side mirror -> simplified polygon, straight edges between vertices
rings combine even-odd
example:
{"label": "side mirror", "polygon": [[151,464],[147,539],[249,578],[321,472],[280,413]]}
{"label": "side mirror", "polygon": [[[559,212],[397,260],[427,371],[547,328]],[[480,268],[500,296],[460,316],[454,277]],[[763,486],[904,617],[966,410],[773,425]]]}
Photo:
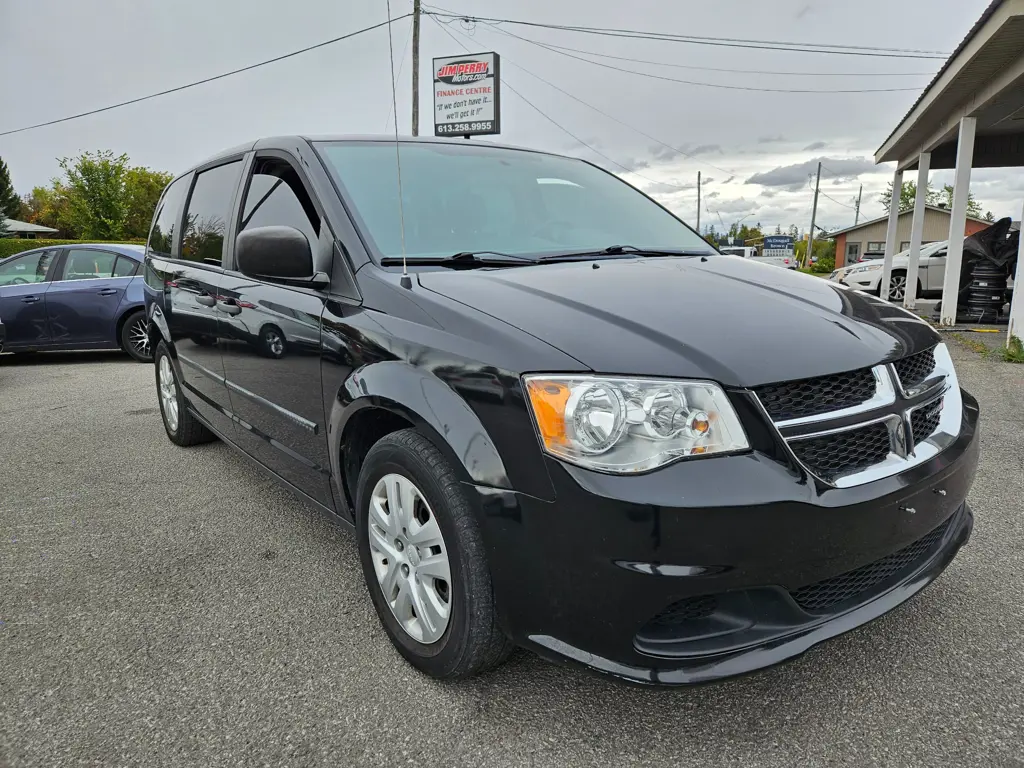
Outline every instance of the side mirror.
{"label": "side mirror", "polygon": [[311,248],[306,236],[297,229],[287,226],[266,226],[245,230],[237,236],[235,247],[236,267],[245,275],[264,280],[292,285],[320,288],[329,284],[329,278],[325,273],[315,273]]}

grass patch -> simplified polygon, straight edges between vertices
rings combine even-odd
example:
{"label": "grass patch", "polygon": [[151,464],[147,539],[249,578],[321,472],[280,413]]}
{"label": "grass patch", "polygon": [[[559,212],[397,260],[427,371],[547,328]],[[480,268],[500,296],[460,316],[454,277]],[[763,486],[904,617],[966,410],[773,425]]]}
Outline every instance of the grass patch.
{"label": "grass patch", "polygon": [[951,336],[963,346],[980,355],[987,358],[992,351],[990,347],[979,341],[968,337],[963,334],[955,333]]}
{"label": "grass patch", "polygon": [[1024,364],[1024,345],[1019,337],[1015,336],[1011,336],[1007,347],[1001,350],[1002,359],[1007,362],[1020,364]]}

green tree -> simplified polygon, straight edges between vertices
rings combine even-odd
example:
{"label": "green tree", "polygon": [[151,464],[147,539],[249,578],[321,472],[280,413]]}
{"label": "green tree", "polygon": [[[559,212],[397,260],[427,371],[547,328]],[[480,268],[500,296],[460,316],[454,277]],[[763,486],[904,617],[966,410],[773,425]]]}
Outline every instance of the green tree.
{"label": "green tree", "polygon": [[164,188],[169,184],[173,177],[170,173],[151,170],[143,167],[132,167],[125,173],[126,213],[124,231],[124,237],[144,239],[147,237],[155,209]]}
{"label": "green tree", "polygon": [[124,154],[116,156],[108,150],[93,152],[85,152],[76,159],[64,158],[58,162],[66,176],[67,208],[67,223],[81,239],[116,240],[124,237],[128,209],[125,190],[125,177],[128,170],[128,157]]}
{"label": "green tree", "polygon": [[3,208],[0,208],[0,237],[5,237],[8,233],[8,228],[5,220],[7,217],[7,215]]}
{"label": "green tree", "polygon": [[8,218],[15,218],[19,215],[20,209],[20,199],[13,187],[8,168],[4,160],[0,157],[0,209],[6,212]]}
{"label": "green tree", "polygon": [[[953,186],[946,183],[941,190],[935,190],[928,186],[925,197],[926,204],[934,206],[944,203],[948,209],[952,209],[953,197]],[[899,207],[900,212],[911,210],[915,205],[917,190],[916,182],[912,181],[902,182]],[[974,197],[973,192],[969,191],[968,196],[967,215],[976,218],[982,218],[982,207]],[[888,182],[885,192],[881,194],[879,199],[887,213],[889,212],[892,198],[892,182]]]}

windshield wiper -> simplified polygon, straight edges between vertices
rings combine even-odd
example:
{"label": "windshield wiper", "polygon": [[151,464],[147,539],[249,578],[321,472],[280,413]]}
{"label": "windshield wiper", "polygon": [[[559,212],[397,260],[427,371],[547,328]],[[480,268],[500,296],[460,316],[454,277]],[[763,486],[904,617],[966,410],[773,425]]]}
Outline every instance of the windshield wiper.
{"label": "windshield wiper", "polygon": [[641,248],[629,245],[612,245],[599,250],[570,252],[556,254],[540,257],[539,261],[576,260],[607,257],[619,257],[640,256],[644,257],[671,256],[710,256],[714,254],[713,250]]}
{"label": "windshield wiper", "polygon": [[[494,251],[461,251],[450,256],[432,257],[407,257],[406,262],[410,264],[421,265],[460,267],[469,268],[477,266],[511,266],[517,263],[536,263],[536,259],[524,256]],[[402,257],[392,257],[384,257],[381,261],[382,266],[399,266],[403,264]]]}

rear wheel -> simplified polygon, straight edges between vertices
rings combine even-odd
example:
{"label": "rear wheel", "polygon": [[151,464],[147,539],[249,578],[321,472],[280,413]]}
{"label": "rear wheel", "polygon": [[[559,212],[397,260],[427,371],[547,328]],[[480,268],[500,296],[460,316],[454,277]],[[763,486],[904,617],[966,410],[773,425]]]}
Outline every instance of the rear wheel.
{"label": "rear wheel", "polygon": [[399,652],[418,669],[437,679],[455,679],[471,676],[502,664],[513,647],[499,626],[484,547],[471,501],[453,467],[428,439],[410,428],[383,437],[367,454],[358,480],[357,507],[358,545],[367,587],[382,625]]}
{"label": "rear wheel", "polygon": [[149,334],[148,322],[145,311],[139,310],[128,316],[122,325],[121,334],[121,344],[125,351],[136,360],[140,362],[148,363],[153,361],[153,356]]}
{"label": "rear wheel", "polygon": [[155,362],[156,380],[160,409],[166,433],[171,441],[180,446],[189,446],[213,441],[216,437],[192,414],[187,409],[175,371],[168,347],[164,342],[160,340],[156,349]]}

